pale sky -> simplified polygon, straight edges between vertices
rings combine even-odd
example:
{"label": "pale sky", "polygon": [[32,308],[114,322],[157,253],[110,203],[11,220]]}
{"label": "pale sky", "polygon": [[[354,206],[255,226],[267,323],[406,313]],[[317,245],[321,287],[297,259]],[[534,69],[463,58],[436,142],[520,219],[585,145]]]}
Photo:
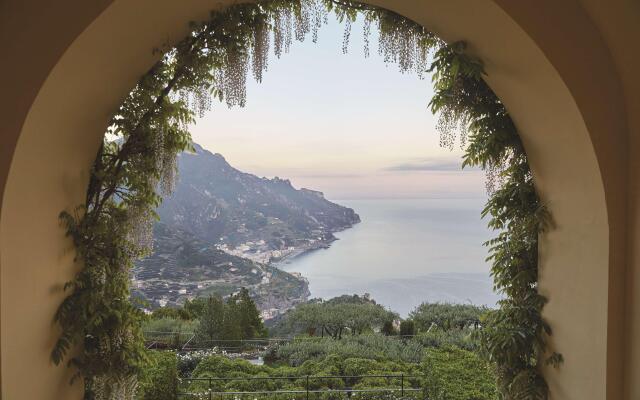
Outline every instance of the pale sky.
{"label": "pale sky", "polygon": [[377,52],[377,35],[372,26],[370,58],[363,57],[362,24],[353,24],[348,55],[342,53],[343,28],[330,17],[330,24],[321,28],[318,43],[312,43],[310,36],[304,43],[294,42],[290,53],[278,59],[272,55],[261,84],[249,77],[246,107],[230,109],[215,101],[212,109],[191,128],[193,140],[212,152],[222,154],[231,165],[243,171],[262,176],[288,178],[296,186],[322,191],[329,199],[455,197],[485,197],[484,178],[482,171],[460,170],[461,149],[450,150],[439,147],[439,136],[435,129],[436,120],[427,107],[432,91],[430,78],[421,80],[414,74],[401,74],[394,64],[386,65]]}

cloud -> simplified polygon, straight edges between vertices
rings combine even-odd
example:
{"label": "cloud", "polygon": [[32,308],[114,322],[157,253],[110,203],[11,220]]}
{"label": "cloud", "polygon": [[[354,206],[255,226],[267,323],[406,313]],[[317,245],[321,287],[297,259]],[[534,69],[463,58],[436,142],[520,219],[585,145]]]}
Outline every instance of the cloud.
{"label": "cloud", "polygon": [[425,158],[423,159],[418,159],[390,166],[384,169],[386,171],[402,172],[421,171],[444,172],[455,171],[462,171],[462,159],[443,159]]}

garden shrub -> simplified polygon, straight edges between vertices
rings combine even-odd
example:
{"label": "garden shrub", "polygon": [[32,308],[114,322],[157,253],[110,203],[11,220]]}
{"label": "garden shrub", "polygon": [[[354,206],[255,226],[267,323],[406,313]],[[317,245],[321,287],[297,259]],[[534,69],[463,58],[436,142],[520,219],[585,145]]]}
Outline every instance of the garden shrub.
{"label": "garden shrub", "polygon": [[[281,366],[277,367],[253,365],[244,360],[230,360],[220,356],[212,356],[202,361],[194,371],[192,377],[198,378],[235,377],[240,378],[232,381],[212,381],[212,390],[217,391],[264,391],[287,390],[304,390],[307,386],[307,376],[309,376],[308,386],[310,390],[339,389],[353,389],[389,387],[400,388],[400,378],[395,377],[325,378],[329,376],[378,375],[394,375],[405,374],[406,376],[419,374],[419,364],[389,361],[379,361],[362,358],[350,358],[344,359],[338,355],[332,354],[320,359],[314,359],[308,360],[298,367]],[[209,387],[208,381],[200,381],[192,384],[188,387],[188,391],[204,393]],[[241,379],[260,376],[292,377],[292,379],[266,380],[257,380]],[[406,388],[413,387],[420,387],[421,380],[407,377],[404,382]],[[335,393],[314,394],[314,400],[328,399],[339,395]],[[359,396],[364,399],[379,397],[381,393],[372,393],[371,396]],[[285,395],[272,395],[278,398]]]}
{"label": "garden shrub", "polygon": [[316,359],[323,359],[329,355],[335,355],[342,359],[353,358],[365,358],[375,360],[389,360],[409,362],[420,362],[424,353],[424,348],[420,343],[411,340],[403,341],[395,337],[371,334],[345,337],[341,341],[328,338],[300,339],[281,346],[277,350],[274,358],[286,362],[292,366],[298,366],[307,360]]}
{"label": "garden shrub", "polygon": [[451,347],[447,348],[432,348],[427,350],[425,358],[422,363],[422,371],[424,375],[423,385],[426,398],[430,400],[497,400],[498,396],[494,373],[491,366],[475,353],[460,349]]}
{"label": "garden shrub", "polygon": [[437,348],[442,347],[456,347],[470,351],[475,351],[479,349],[480,343],[475,334],[476,332],[471,329],[456,329],[447,331],[437,330],[421,333],[420,333],[412,339],[414,341],[425,347],[433,347]]}
{"label": "garden shrub", "polygon": [[149,351],[148,354],[149,362],[148,366],[144,368],[138,382],[138,389],[136,397],[139,400],[176,400],[178,392],[177,356],[172,352]]}

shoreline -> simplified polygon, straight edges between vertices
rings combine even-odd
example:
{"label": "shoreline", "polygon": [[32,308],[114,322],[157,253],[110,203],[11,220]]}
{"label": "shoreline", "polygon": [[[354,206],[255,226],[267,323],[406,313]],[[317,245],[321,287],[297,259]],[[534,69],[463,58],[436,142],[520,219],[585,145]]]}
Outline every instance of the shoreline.
{"label": "shoreline", "polygon": [[289,264],[294,260],[316,251],[324,249],[329,249],[332,243],[340,239],[334,238],[333,240],[321,242],[316,245],[297,249],[275,261],[271,261],[267,264],[275,268],[282,269],[282,266]]}
{"label": "shoreline", "polygon": [[308,277],[303,275],[299,272],[294,271],[290,271],[285,267],[298,259],[319,250],[325,249],[329,249],[334,242],[341,239],[334,236],[334,233],[341,232],[354,227],[361,222],[359,216],[356,222],[347,226],[344,226],[330,232],[330,236],[325,239],[303,247],[297,248],[291,252],[281,257],[277,261],[271,260],[265,264],[272,268],[282,271],[295,277],[302,283],[304,293],[301,297],[291,300],[286,306],[279,309],[276,313],[272,313],[268,316],[264,315],[264,320],[271,320],[291,309],[295,308],[298,304],[302,304],[306,302],[311,298],[310,283]]}
{"label": "shoreline", "polygon": [[333,235],[334,234],[348,230],[361,223],[361,221],[358,217],[358,221],[350,225],[331,231],[331,239],[319,242],[311,246],[303,247],[296,249],[290,253],[285,255],[277,260],[274,261],[270,260],[267,264],[273,267],[284,270],[282,267],[297,259],[319,250],[329,249],[334,242],[339,240],[341,240]]}

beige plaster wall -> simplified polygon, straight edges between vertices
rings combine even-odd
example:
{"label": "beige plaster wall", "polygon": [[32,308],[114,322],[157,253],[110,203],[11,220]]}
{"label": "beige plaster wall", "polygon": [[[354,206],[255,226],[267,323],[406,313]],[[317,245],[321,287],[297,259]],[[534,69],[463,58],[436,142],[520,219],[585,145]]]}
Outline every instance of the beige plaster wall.
{"label": "beige plaster wall", "polygon": [[626,272],[620,275],[625,286],[624,313],[618,313],[623,316],[625,338],[619,344],[624,355],[624,379],[625,399],[640,399],[640,78],[638,74],[640,67],[640,42],[634,38],[640,38],[640,2],[633,0],[611,3],[594,0],[583,1],[585,9],[598,29],[611,54],[616,74],[619,79],[624,103],[621,107],[625,114],[622,122],[626,124],[629,133],[627,143],[628,148],[627,211],[627,255],[628,259]]}
{"label": "beige plaster wall", "polygon": [[[56,218],[62,209],[71,210],[83,201],[89,170],[109,117],[137,80],[154,62],[153,47],[182,38],[186,34],[188,20],[207,18],[211,2],[199,1],[164,1],[157,13],[152,12],[157,1],[130,1],[114,3],[72,43],[53,67],[28,111],[11,165],[3,200],[0,224],[1,305],[2,399],[80,399],[82,390],[81,385],[69,386],[70,370],[62,366],[54,367],[48,358],[57,334],[52,325],[53,315],[62,298],[61,286],[74,274],[73,253]],[[72,16],[59,15],[61,25]],[[67,12],[78,2],[68,2]],[[44,36],[56,31],[45,29]],[[46,46],[37,42],[26,44]]]}
{"label": "beige plaster wall", "polygon": [[[621,95],[621,86],[608,49],[598,29],[593,23],[585,9],[573,2],[545,2],[546,7],[528,2],[515,3],[502,0],[501,5],[524,27],[553,62],[569,89],[580,110],[581,115],[588,127],[600,168],[607,204],[609,232],[608,239],[609,247],[606,295],[598,298],[600,293],[589,290],[581,283],[587,278],[579,258],[572,259],[568,253],[564,269],[559,263],[556,268],[543,271],[541,284],[548,287],[551,301],[546,311],[550,321],[572,314],[574,309],[581,310],[586,323],[594,304],[605,307],[607,328],[604,344],[606,348],[606,393],[608,398],[622,398],[623,336],[623,290],[626,242],[626,198],[625,194],[627,153],[624,101]],[[558,343],[563,353],[566,345],[573,345],[575,350],[588,354],[589,344],[579,339],[583,337],[592,337],[592,324],[574,325],[565,337],[558,329],[566,329],[568,320],[561,324],[555,323],[556,339],[566,343]],[[560,374],[550,373],[552,380],[557,377],[561,386],[580,384],[564,377],[564,367]],[[594,217],[591,207],[580,210],[584,219]],[[565,291],[568,285],[572,287],[581,286],[580,292]],[[558,245],[553,232],[546,238]],[[552,29],[545,28],[539,21],[545,21]],[[590,360],[584,357],[585,369]],[[584,249],[589,253],[592,249],[584,245]],[[592,323],[602,323],[592,319]]]}
{"label": "beige plaster wall", "polygon": [[[637,197],[627,201],[626,189],[631,182],[637,195],[636,173],[626,160],[637,160],[639,134],[629,141],[628,130],[638,133],[637,96],[626,88],[639,84],[633,73],[638,59],[628,54],[628,34],[637,32],[630,0],[616,0],[605,11],[598,1],[568,1],[446,0],[408,1],[377,0],[369,2],[392,9],[428,26],[448,40],[466,39],[487,64],[488,82],[505,103],[522,132],[540,192],[555,216],[557,227],[543,238],[541,287],[551,300],[544,312],[554,328],[553,344],[564,354],[566,362],[560,371],[548,372],[554,398],[581,399],[620,399],[625,375],[628,399],[636,398],[639,388],[636,381],[640,351],[633,335],[624,335],[625,318],[631,333],[640,331],[640,320],[637,316],[638,298],[629,293],[627,315],[624,311],[624,284],[637,291],[639,273],[626,280],[625,269],[635,271],[640,264],[637,252],[640,222],[636,208]],[[139,77],[154,61],[151,48],[183,36],[188,20],[205,18],[209,9],[221,3],[202,0],[175,1],[167,0],[107,1],[92,3],[68,0],[49,7],[36,1],[6,0],[0,7],[0,47],[11,63],[1,63],[0,82],[5,89],[0,107],[3,124],[0,139],[0,312],[0,335],[2,394],[5,399],[44,399],[79,398],[79,387],[68,393],[66,369],[52,367],[47,358],[55,337],[50,318],[61,298],[60,286],[74,271],[71,252],[56,219],[59,212],[82,202],[89,167],[110,114]],[[632,215],[632,236],[626,237],[626,211]]]}

